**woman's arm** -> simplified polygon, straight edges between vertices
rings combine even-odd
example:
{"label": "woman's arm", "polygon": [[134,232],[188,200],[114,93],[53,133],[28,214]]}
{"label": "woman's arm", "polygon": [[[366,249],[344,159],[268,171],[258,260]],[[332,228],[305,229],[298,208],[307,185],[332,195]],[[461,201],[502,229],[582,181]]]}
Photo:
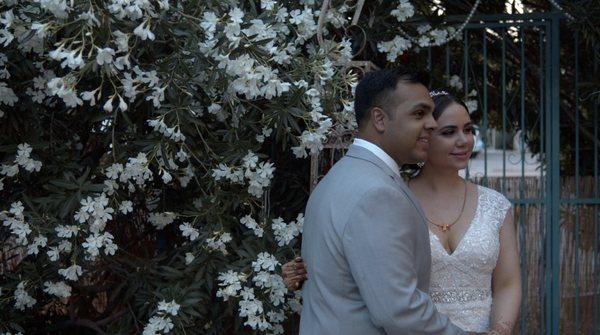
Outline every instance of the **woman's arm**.
{"label": "woman's arm", "polygon": [[512,208],[510,208],[507,213],[504,222],[500,231],[500,251],[496,267],[493,273],[492,284],[493,306],[492,304],[490,334],[499,334],[503,335],[511,333],[518,317],[521,300],[521,281],[518,250],[515,224],[513,219]]}

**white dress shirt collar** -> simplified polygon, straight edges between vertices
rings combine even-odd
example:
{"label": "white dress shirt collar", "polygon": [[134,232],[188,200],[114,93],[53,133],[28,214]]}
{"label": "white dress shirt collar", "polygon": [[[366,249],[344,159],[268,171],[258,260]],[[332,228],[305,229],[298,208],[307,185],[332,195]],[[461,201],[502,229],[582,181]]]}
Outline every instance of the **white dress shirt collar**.
{"label": "white dress shirt collar", "polygon": [[385,152],[385,151],[375,144],[366,140],[358,138],[355,138],[353,144],[364,148],[370,151],[380,159],[393,171],[400,177],[400,170],[398,165],[394,159]]}

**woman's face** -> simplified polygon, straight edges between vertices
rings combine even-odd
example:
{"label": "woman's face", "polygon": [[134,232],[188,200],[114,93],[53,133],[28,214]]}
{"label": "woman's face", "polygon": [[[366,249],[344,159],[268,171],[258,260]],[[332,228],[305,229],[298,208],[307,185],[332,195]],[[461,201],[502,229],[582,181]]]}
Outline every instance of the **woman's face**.
{"label": "woman's face", "polygon": [[451,103],[441,113],[437,120],[438,128],[433,131],[430,142],[426,164],[440,168],[446,168],[458,170],[466,168],[474,146],[474,129],[468,112],[462,105],[455,103]]}

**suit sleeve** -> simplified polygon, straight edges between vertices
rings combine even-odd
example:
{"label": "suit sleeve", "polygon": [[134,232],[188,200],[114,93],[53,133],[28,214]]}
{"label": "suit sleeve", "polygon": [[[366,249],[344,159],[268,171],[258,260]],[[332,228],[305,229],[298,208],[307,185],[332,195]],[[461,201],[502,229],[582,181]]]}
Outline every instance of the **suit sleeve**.
{"label": "suit sleeve", "polygon": [[451,323],[447,317],[439,313],[428,295],[417,288],[417,275],[414,250],[421,247],[417,243],[415,230],[420,223],[418,213],[401,192],[390,187],[377,189],[366,192],[357,206],[351,213],[344,229],[343,248],[353,277],[366,304],[372,321],[375,325],[384,329],[387,334],[465,334],[462,330]]}

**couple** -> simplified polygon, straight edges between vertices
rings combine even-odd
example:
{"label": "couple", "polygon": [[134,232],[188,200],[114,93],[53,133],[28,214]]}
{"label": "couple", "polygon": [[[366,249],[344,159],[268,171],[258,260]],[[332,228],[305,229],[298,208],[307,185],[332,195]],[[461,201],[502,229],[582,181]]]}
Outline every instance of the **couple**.
{"label": "couple", "polygon": [[[466,167],[473,147],[473,126],[465,104],[443,91],[429,93],[423,76],[402,68],[370,72],[358,84],[355,95],[355,111],[359,130],[357,138],[346,154],[317,185],[307,203],[302,245],[302,257],[283,265],[285,284],[293,290],[302,286],[303,302],[300,329],[301,335],[440,334],[488,333],[509,335],[517,319],[521,292],[516,237],[509,201],[496,191],[467,182],[457,172]],[[406,182],[400,176],[400,165],[425,162],[417,176]]]}

